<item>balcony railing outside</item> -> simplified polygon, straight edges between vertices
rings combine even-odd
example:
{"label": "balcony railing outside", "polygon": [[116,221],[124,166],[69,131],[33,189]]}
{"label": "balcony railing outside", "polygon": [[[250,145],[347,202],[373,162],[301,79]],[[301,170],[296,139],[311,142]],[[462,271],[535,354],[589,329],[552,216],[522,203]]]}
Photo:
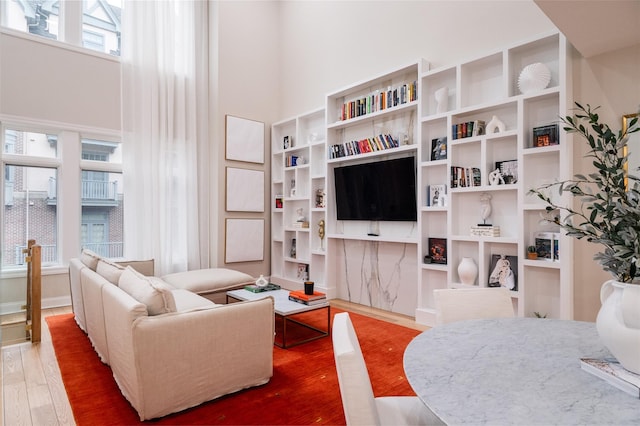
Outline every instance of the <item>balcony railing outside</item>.
{"label": "balcony railing outside", "polygon": [[[117,181],[89,180],[82,180],[82,191],[81,196],[83,200],[111,200],[115,201],[117,197]],[[49,180],[48,197],[51,199],[55,199],[57,195],[57,191],[56,178],[50,176]]]}
{"label": "balcony railing outside", "polygon": [[[106,242],[104,243],[91,243],[83,244],[83,248],[93,251],[102,257],[109,258],[123,258],[123,242]],[[42,265],[54,263],[58,261],[56,245],[42,245],[41,255]],[[15,246],[15,265],[21,265],[25,264],[23,249],[26,249],[26,245]]]}

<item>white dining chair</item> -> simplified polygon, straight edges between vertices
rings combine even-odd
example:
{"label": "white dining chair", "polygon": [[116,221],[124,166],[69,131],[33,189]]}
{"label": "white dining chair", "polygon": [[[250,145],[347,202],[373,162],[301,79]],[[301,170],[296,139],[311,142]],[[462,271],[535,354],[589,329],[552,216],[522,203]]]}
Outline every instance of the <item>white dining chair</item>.
{"label": "white dining chair", "polygon": [[496,318],[505,318],[514,317],[514,311],[509,289],[502,287],[495,288],[472,288],[438,289],[434,290],[434,297],[436,312],[436,325],[471,319]]}
{"label": "white dining chair", "polygon": [[332,333],[333,347],[343,407],[347,425],[440,425],[444,424],[436,415],[432,413],[418,397],[412,396],[374,397],[373,391],[365,362],[356,333],[348,313],[344,312],[334,315]]}

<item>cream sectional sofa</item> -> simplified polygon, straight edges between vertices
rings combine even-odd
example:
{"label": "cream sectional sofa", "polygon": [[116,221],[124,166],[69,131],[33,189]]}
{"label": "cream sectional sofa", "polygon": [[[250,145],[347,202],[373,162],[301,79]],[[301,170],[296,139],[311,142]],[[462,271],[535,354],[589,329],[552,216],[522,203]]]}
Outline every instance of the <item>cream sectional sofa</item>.
{"label": "cream sectional sofa", "polygon": [[171,285],[160,278],[141,274],[136,269],[152,273],[153,263],[145,262],[124,266],[101,258],[90,252],[84,250],[80,257],[71,259],[69,269],[73,309],[76,322],[87,334],[100,359],[111,367],[114,378],[122,393],[138,413],[141,420],[152,419],[189,408],[224,395],[268,382],[273,374],[274,309],[272,298],[226,305],[216,303],[191,291]]}

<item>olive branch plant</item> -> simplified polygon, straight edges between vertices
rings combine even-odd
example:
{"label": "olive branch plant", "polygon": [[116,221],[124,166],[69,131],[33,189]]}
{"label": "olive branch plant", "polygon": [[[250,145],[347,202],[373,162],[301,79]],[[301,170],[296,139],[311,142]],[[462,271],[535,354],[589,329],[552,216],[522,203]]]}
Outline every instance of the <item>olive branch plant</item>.
{"label": "olive branch plant", "polygon": [[[560,214],[550,215],[548,221],[554,223],[564,230],[568,236],[601,245],[602,249],[592,257],[618,281],[625,283],[633,282],[635,278],[640,276],[640,184],[639,178],[626,171],[629,153],[624,150],[629,134],[640,131],[637,116],[630,120],[628,128],[615,132],[606,124],[600,122],[600,118],[596,111],[599,107],[584,106],[576,102],[576,114],[560,118],[566,132],[578,134],[587,141],[590,149],[584,156],[591,158],[595,171],[587,175],[576,174],[572,179],[550,183],[530,190],[529,194],[535,195],[547,204],[547,212],[557,211],[565,213],[563,218]],[[579,207],[563,206],[554,202],[548,194],[555,188],[561,197],[566,191],[581,202]]]}

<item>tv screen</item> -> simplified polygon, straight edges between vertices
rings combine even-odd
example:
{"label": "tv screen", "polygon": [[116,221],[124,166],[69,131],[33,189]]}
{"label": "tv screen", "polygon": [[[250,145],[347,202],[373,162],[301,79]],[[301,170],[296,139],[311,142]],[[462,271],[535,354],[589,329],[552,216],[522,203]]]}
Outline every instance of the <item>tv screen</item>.
{"label": "tv screen", "polygon": [[334,175],[337,215],[337,220],[369,220],[392,221],[417,221],[416,192],[416,169],[414,157],[406,157],[398,159],[386,160],[362,164],[339,167],[334,168]]}

